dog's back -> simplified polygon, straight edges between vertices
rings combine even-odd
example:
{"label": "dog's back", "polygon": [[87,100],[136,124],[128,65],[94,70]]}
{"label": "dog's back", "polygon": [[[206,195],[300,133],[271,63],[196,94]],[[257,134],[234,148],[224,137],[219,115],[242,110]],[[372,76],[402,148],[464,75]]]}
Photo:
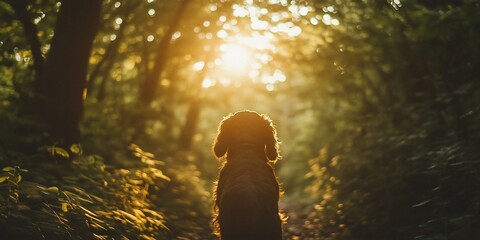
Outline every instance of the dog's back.
{"label": "dog's back", "polygon": [[217,136],[212,150],[218,159],[226,155],[226,162],[220,173],[219,180],[217,186],[215,203],[218,209],[216,220],[220,228],[220,235],[223,240],[282,240],[282,222],[279,215],[278,203],[279,197],[279,186],[272,167],[269,164],[269,160],[273,162],[279,159],[278,144],[275,127],[268,117],[251,111],[242,111],[224,118],[219,127]]}
{"label": "dog's back", "polygon": [[240,154],[236,154],[228,158],[230,158],[221,171],[217,189],[217,203],[219,210],[219,214],[218,218],[222,239],[254,239],[273,240],[282,239],[281,221],[278,212],[279,188],[277,181],[272,168],[269,164],[254,154],[248,154],[247,150]]}

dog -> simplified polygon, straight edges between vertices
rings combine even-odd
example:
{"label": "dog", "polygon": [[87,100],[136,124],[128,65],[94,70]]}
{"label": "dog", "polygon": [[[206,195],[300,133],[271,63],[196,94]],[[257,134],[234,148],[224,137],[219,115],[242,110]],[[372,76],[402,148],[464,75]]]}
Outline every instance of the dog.
{"label": "dog", "polygon": [[269,117],[252,111],[245,110],[226,117],[221,121],[213,147],[214,155],[219,159],[226,155],[226,161],[220,171],[215,191],[214,224],[222,240],[282,240],[282,226],[283,220],[279,213],[278,201],[281,193],[278,182],[271,164],[275,162],[280,158],[279,151],[279,144],[276,131]]}

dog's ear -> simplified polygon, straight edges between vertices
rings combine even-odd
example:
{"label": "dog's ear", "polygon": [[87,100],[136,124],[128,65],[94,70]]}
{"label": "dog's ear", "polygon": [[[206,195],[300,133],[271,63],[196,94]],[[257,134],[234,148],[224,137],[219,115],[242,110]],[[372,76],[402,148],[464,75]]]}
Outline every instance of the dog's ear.
{"label": "dog's ear", "polygon": [[225,155],[227,151],[229,146],[230,132],[228,117],[227,117],[222,120],[218,129],[218,133],[216,138],[214,142],[213,151],[216,157],[220,158]]}
{"label": "dog's ear", "polygon": [[269,160],[274,161],[279,157],[278,148],[279,144],[277,140],[276,131],[271,122],[272,121],[268,121],[268,124],[265,139],[266,140],[265,147],[265,151],[266,155]]}

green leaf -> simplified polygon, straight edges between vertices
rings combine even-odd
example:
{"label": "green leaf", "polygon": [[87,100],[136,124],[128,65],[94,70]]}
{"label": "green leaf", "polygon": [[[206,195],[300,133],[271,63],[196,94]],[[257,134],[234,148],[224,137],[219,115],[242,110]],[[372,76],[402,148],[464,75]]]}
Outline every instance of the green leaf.
{"label": "green leaf", "polygon": [[52,147],[49,147],[48,149],[49,151],[53,156],[58,155],[59,155],[65,158],[69,158],[70,157],[68,152],[64,149],[59,147],[55,147],[56,146]]}
{"label": "green leaf", "polygon": [[47,190],[51,193],[57,194],[59,191],[58,187],[52,186],[54,187],[48,187]]}
{"label": "green leaf", "polygon": [[22,179],[22,176],[20,175],[18,175],[18,177],[16,181],[17,185]]}
{"label": "green leaf", "polygon": [[171,180],[168,176],[164,175],[162,171],[158,170],[159,171],[153,171],[153,174],[157,177],[163,179],[167,181],[170,181]]}
{"label": "green leaf", "polygon": [[8,179],[10,177],[8,176],[0,176],[0,183],[2,183]]}
{"label": "green leaf", "polygon": [[67,203],[66,202],[62,202],[61,204],[61,208],[63,212],[68,212]]}
{"label": "green leaf", "polygon": [[82,150],[80,145],[78,144],[73,144],[72,146],[71,144],[70,151],[73,153],[78,155],[82,153]]}
{"label": "green leaf", "polygon": [[16,170],[12,167],[6,166],[8,167],[4,167],[2,170],[2,171],[7,172],[8,172]]}

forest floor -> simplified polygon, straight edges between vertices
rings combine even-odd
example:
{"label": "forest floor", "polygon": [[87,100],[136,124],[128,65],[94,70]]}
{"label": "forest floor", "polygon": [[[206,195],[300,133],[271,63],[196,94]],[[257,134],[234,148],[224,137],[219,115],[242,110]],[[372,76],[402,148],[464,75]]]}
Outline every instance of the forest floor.
{"label": "forest floor", "polygon": [[[281,208],[284,215],[288,217],[286,222],[283,227],[283,240],[331,240],[334,238],[329,238],[327,233],[322,232],[319,228],[318,219],[313,218],[311,213],[315,211],[312,204],[304,202],[290,201],[281,202],[279,207]],[[202,233],[201,236],[196,236],[195,239],[217,239],[210,233],[212,232],[207,230]],[[184,239],[189,239],[187,238],[181,238]]]}
{"label": "forest floor", "polygon": [[299,202],[301,203],[294,203],[293,201],[289,201],[285,203],[281,203],[280,208],[283,209],[284,214],[288,217],[287,222],[283,227],[284,237],[285,240],[326,240],[330,238],[323,236],[326,235],[321,232],[316,223],[319,220],[312,218],[311,214],[314,210],[312,205],[307,203]]}

